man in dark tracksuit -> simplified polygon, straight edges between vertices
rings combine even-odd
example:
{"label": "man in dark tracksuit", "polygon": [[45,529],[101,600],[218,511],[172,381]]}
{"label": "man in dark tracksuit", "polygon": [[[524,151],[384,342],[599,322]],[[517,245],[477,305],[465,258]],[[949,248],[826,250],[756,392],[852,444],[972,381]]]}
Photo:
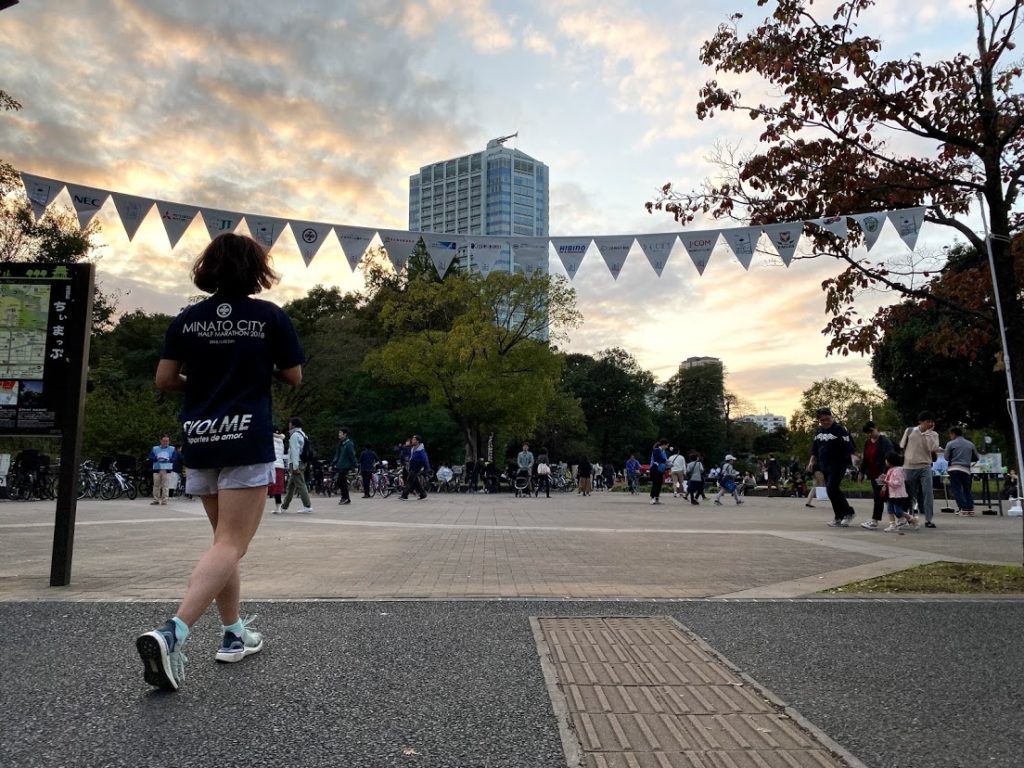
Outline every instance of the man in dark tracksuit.
{"label": "man in dark tracksuit", "polygon": [[853,451],[853,443],[849,433],[842,425],[835,421],[831,409],[824,407],[817,410],[819,426],[814,436],[812,454],[807,467],[809,473],[813,473],[816,469],[825,474],[827,494],[834,513],[834,520],[828,524],[833,527],[847,527],[854,516],[854,512],[845,496],[840,489],[840,483],[851,463]]}

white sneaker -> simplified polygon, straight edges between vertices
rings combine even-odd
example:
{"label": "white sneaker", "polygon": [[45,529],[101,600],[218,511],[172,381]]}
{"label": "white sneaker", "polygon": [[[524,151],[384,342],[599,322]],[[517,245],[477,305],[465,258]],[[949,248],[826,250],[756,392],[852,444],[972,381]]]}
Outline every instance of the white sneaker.
{"label": "white sneaker", "polygon": [[898,527],[895,523],[892,523],[884,529],[884,532],[893,532],[897,531]]}
{"label": "white sneaker", "polygon": [[872,519],[862,523],[861,527],[866,529],[873,530],[878,528],[878,522]]}
{"label": "white sneaker", "polygon": [[297,514],[312,514],[314,510],[310,507],[303,507],[298,510],[297,509]]}

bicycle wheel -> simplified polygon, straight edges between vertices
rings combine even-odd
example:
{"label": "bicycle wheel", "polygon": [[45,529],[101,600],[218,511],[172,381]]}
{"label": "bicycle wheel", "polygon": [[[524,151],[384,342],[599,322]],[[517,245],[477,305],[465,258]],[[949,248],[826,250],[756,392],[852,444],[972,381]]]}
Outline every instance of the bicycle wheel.
{"label": "bicycle wheel", "polygon": [[125,483],[126,485],[125,492],[129,500],[133,500],[137,498],[138,494],[138,488],[134,478],[125,478]]}
{"label": "bicycle wheel", "polygon": [[390,478],[385,476],[382,480],[380,484],[379,490],[382,497],[386,498],[390,496],[393,490]]}
{"label": "bicycle wheel", "polygon": [[103,500],[112,500],[122,492],[120,486],[115,477],[106,477],[101,482],[99,494]]}
{"label": "bicycle wheel", "polygon": [[371,475],[370,481],[365,490],[366,495],[372,498],[376,494],[377,488],[377,483]]}

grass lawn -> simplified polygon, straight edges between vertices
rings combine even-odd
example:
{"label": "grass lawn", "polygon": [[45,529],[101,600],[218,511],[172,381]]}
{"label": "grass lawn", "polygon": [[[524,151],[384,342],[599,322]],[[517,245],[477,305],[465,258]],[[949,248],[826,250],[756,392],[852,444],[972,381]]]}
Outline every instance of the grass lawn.
{"label": "grass lawn", "polygon": [[827,594],[1024,594],[1024,566],[1001,566],[973,563],[958,563],[941,561],[914,567],[873,579],[851,583],[838,588],[826,590]]}

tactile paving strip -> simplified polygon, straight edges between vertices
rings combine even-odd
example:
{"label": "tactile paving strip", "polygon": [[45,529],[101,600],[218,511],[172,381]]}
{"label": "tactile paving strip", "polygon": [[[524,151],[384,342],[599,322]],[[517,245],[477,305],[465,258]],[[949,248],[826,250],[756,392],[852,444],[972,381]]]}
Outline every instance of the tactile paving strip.
{"label": "tactile paving strip", "polygon": [[580,618],[536,618],[534,624],[543,663],[555,673],[557,689],[556,713],[563,708],[582,751],[566,749],[569,762],[594,768],[840,768],[854,764],[842,760],[813,733],[804,728],[723,661],[707,651],[705,646],[669,617],[630,618],[584,617]]}

